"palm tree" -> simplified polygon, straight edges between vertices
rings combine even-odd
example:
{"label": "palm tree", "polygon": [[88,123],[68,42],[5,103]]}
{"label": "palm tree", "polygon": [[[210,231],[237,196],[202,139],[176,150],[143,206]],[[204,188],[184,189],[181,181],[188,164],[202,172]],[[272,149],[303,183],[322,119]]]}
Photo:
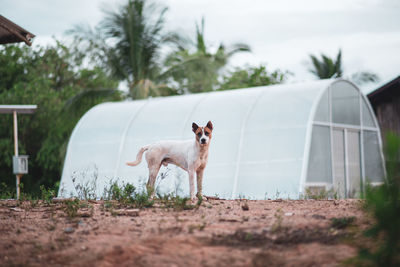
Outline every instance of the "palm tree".
{"label": "palm tree", "polygon": [[310,56],[312,63],[312,68],[308,70],[320,79],[336,78],[341,77],[343,73],[342,68],[342,54],[340,48],[337,57],[336,55],[336,60],[334,60],[323,54],[321,54],[321,60],[319,60],[316,56],[312,55],[310,55]]}
{"label": "palm tree", "polygon": [[195,42],[185,37],[176,35],[169,39],[169,41],[175,43],[177,49],[168,55],[163,64],[168,68],[163,75],[165,77],[172,77],[174,81],[179,84],[179,89],[186,93],[194,93],[214,90],[218,82],[217,78],[220,71],[227,64],[229,59],[234,55],[240,52],[247,52],[251,51],[250,47],[246,44],[238,43],[227,47],[221,43],[215,53],[211,53],[207,47],[204,36],[204,18],[202,18],[201,27],[196,22],[196,31]]}
{"label": "palm tree", "polygon": [[161,8],[157,7],[153,4],[149,4],[144,0],[128,0],[127,4],[120,6],[119,10],[115,11],[105,11],[106,16],[100,24],[96,27],[94,31],[78,27],[71,32],[77,36],[89,42],[89,48],[94,48],[95,51],[101,51],[94,57],[104,61],[104,65],[110,69],[113,75],[122,81],[126,81],[129,88],[129,96],[135,99],[145,98],[149,96],[154,96],[174,93],[174,91],[164,84],[159,82],[158,77],[160,73],[160,69],[158,60],[160,55],[160,48],[168,39],[168,34],[164,33],[164,16],[167,8]]}
{"label": "palm tree", "polygon": [[[321,60],[314,55],[310,55],[311,60],[312,64],[312,68],[308,70],[315,75],[318,79],[322,79],[335,78],[343,77],[342,60],[342,52],[340,48],[338,52],[335,60],[334,60],[327,56],[321,53]],[[376,74],[371,72],[362,71],[362,72],[353,73],[349,78],[351,80],[355,83],[359,85],[370,82],[378,82],[380,77]]]}

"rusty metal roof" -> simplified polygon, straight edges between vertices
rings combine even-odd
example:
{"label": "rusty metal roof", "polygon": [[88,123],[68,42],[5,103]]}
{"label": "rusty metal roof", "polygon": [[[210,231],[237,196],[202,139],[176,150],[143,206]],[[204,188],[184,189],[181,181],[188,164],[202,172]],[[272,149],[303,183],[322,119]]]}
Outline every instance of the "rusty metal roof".
{"label": "rusty metal roof", "polygon": [[31,46],[31,39],[35,37],[35,35],[31,33],[19,26],[12,22],[6,18],[0,15],[0,44],[6,44],[11,43],[24,42],[28,45]]}

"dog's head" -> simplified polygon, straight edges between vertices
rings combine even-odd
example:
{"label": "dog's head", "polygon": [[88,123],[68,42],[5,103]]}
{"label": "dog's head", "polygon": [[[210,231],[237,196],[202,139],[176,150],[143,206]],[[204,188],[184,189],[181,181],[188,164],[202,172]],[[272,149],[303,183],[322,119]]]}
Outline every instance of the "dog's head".
{"label": "dog's head", "polygon": [[195,134],[196,136],[196,140],[201,146],[205,146],[208,145],[212,137],[213,125],[211,121],[209,121],[205,127],[199,127],[196,123],[192,123],[192,130]]}

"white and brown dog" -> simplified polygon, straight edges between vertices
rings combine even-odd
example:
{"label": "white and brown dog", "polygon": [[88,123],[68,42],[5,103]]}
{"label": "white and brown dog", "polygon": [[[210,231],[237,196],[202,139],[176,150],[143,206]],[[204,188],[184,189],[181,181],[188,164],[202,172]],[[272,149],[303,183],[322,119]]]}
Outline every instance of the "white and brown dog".
{"label": "white and brown dog", "polygon": [[130,166],[135,166],[141,163],[143,153],[147,151],[146,155],[145,155],[149,170],[149,179],[147,183],[147,189],[152,195],[150,196],[154,197],[154,185],[161,165],[167,166],[170,163],[178,166],[188,172],[189,176],[190,196],[192,200],[195,200],[194,175],[196,172],[197,180],[197,197],[202,197],[202,185],[203,173],[207,163],[209,146],[212,137],[213,125],[210,120],[205,127],[199,127],[196,123],[192,123],[192,130],[195,134],[195,140],[173,141],[161,141],[142,147],[138,153],[135,161],[125,163]]}

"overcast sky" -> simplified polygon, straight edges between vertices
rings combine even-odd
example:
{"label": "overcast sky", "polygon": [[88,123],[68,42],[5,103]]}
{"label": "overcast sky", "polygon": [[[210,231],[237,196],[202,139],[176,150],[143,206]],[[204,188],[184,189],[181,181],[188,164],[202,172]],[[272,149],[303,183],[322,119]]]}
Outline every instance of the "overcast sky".
{"label": "overcast sky", "polygon": [[[372,71],[379,75],[384,83],[400,75],[400,0],[278,0],[159,0],[155,3],[169,7],[166,18],[168,29],[181,31],[193,36],[195,31],[195,25],[204,15],[206,42],[216,48],[221,41],[226,45],[243,41],[252,47],[252,53],[243,53],[232,58],[231,66],[255,65],[266,64],[268,69],[273,70],[277,68],[294,72],[291,82],[315,79],[308,71],[309,65],[309,54],[319,55],[321,52],[335,58],[339,48],[342,48],[345,76],[360,71]],[[104,17],[101,8],[115,8],[123,0],[0,0],[0,14],[8,18],[36,35],[34,45],[50,43],[52,36],[64,38],[64,32],[77,24],[86,24],[95,25]],[[378,85],[368,85],[363,90],[369,91]]]}

